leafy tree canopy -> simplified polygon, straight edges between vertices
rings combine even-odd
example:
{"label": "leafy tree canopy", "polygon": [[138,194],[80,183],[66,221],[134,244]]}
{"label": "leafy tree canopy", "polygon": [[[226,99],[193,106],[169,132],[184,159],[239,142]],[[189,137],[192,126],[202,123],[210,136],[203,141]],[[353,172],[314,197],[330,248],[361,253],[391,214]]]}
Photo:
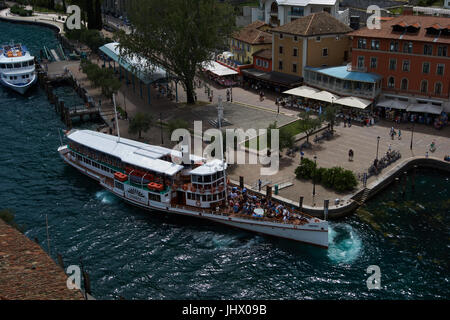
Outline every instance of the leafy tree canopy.
{"label": "leafy tree canopy", "polygon": [[133,27],[131,34],[127,34],[122,30],[117,33],[121,48],[126,56],[140,56],[147,59],[149,63],[147,67],[150,72],[150,63],[163,67],[170,73],[178,77],[186,90],[188,104],[195,104],[193,81],[196,73],[203,61],[210,60],[214,53],[226,47],[227,40],[235,28],[235,15],[232,7],[226,3],[220,3],[215,0],[128,0],[127,5],[128,17]]}

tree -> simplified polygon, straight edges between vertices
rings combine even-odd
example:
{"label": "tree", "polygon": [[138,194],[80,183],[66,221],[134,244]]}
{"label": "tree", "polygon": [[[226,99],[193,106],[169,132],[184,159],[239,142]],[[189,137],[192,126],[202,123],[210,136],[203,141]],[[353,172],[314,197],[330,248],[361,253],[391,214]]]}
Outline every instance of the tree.
{"label": "tree", "polygon": [[309,137],[316,129],[320,128],[321,125],[323,121],[321,117],[317,117],[315,118],[311,117],[312,112],[310,111],[299,113],[299,117],[301,118],[300,122],[303,129],[302,131],[306,133],[307,141],[308,144],[309,142]]}
{"label": "tree", "polygon": [[130,122],[128,131],[130,134],[134,134],[138,133],[140,139],[142,136],[142,131],[147,132],[151,127],[153,123],[153,119],[152,116],[146,113],[137,113],[136,115]]}
{"label": "tree", "polygon": [[324,118],[330,125],[332,131],[336,120],[337,110],[337,108],[333,105],[331,105],[327,107],[324,114]]}
{"label": "tree", "polygon": [[280,129],[279,134],[279,146],[280,150],[282,150],[286,148],[291,148],[294,146],[295,142],[294,136],[292,133],[292,132],[286,130]]}
{"label": "tree", "polygon": [[151,72],[154,65],[162,67],[169,73],[178,77],[183,84],[187,94],[187,104],[194,104],[194,86],[193,82],[196,72],[200,69],[201,63],[210,59],[214,52],[226,46],[227,40],[234,30],[235,22],[235,15],[232,7],[226,3],[220,3],[215,0],[131,0],[127,2],[127,15],[133,27],[131,34],[127,34],[121,29],[117,34],[123,54],[127,56],[138,56],[147,59],[147,65],[142,67]]}

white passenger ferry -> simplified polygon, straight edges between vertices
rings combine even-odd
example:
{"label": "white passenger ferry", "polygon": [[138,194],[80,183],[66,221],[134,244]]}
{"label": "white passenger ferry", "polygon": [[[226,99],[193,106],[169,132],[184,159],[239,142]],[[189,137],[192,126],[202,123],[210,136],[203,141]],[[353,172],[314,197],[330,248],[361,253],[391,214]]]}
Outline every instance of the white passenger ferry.
{"label": "white passenger ferry", "polygon": [[20,44],[15,44],[13,45],[3,45],[0,49],[0,83],[7,87],[8,87],[21,94],[25,94],[28,89],[37,81],[34,58],[25,46]]}
{"label": "white passenger ferry", "polygon": [[[88,130],[71,130],[65,134],[69,142],[57,150],[64,161],[86,175],[98,181],[104,188],[133,205],[145,209],[206,219],[235,227],[268,235],[290,239],[328,248],[328,222],[303,214],[287,205],[283,206],[274,199],[231,185],[226,177],[226,162],[217,159],[208,161],[194,155],[185,155],[184,159],[190,159],[188,163],[176,164],[183,156],[182,152]],[[239,197],[244,198],[246,210],[230,207],[230,201],[238,202]],[[279,213],[275,216],[274,211]]]}

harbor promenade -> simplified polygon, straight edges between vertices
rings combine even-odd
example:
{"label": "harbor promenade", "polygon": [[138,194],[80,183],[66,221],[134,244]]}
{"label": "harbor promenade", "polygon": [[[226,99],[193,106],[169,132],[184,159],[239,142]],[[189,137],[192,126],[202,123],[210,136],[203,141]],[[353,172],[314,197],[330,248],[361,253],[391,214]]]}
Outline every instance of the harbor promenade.
{"label": "harbor promenade", "polygon": [[[34,23],[46,25],[58,29],[60,34],[64,34],[64,22],[67,17],[60,14],[46,13],[40,13],[36,12],[30,17],[23,17],[16,15],[12,14],[9,8],[0,11],[0,19],[7,21],[10,21],[26,23]],[[60,18],[65,18],[63,19]]]}

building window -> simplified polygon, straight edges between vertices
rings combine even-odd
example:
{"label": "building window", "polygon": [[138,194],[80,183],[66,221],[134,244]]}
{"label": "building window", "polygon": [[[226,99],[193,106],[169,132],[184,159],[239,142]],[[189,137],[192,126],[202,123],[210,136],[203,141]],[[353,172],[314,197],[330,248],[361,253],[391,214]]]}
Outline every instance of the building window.
{"label": "building window", "polygon": [[447,46],[438,46],[438,56],[445,56],[443,57],[447,56]]}
{"label": "building window", "polygon": [[403,60],[402,70],[406,72],[409,72],[410,70],[410,61],[408,60]]}
{"label": "building window", "polygon": [[251,52],[251,46],[249,45],[247,45],[247,51],[250,52]]}
{"label": "building window", "polygon": [[387,82],[388,88],[394,88],[395,86],[395,82],[394,77],[391,76],[388,80],[388,84]]}
{"label": "building window", "polygon": [[296,36],[294,36],[294,41],[297,42],[298,41],[298,37]]}
{"label": "building window", "polygon": [[358,60],[357,64],[358,62],[357,68],[360,69],[364,68],[364,56],[358,56]]}
{"label": "building window", "polygon": [[279,46],[279,54],[283,54],[283,47],[281,46]]}
{"label": "building window", "polygon": [[280,33],[279,35],[279,39],[283,39],[283,34]]}
{"label": "building window", "polygon": [[297,65],[295,62],[292,66],[292,71],[293,73],[297,73]]}
{"label": "building window", "polygon": [[412,53],[413,46],[412,42],[405,42],[403,45],[403,52],[406,53]]}
{"label": "building window", "polygon": [[399,45],[398,41],[391,41],[390,46],[390,51],[393,52],[398,52],[398,49]]}
{"label": "building window", "polygon": [[424,55],[432,55],[432,45],[426,44],[424,46],[424,52],[423,50]]}
{"label": "building window", "polygon": [[424,62],[423,64],[422,71],[424,74],[428,74],[430,71],[430,63],[428,62]]}
{"label": "building window", "polygon": [[304,9],[301,7],[292,7],[291,10],[291,15],[296,16],[303,16],[304,14]]}
{"label": "building window", "polygon": [[340,40],[340,36],[338,34],[335,38],[335,40],[339,41]]}
{"label": "building window", "polygon": [[389,62],[389,70],[396,70],[396,64],[397,60],[395,59],[390,59]]}
{"label": "building window", "polygon": [[442,91],[442,83],[438,82],[436,82],[435,85],[435,94],[437,95],[441,95]]}
{"label": "building window", "polygon": [[358,39],[358,44],[357,44],[359,49],[365,49],[366,47],[366,39],[364,38],[360,38],[362,39]]}
{"label": "building window", "polygon": [[322,51],[322,56],[324,57],[328,56],[328,48],[323,48]]}
{"label": "building window", "polygon": [[444,64],[438,64],[437,67],[437,75],[443,75],[444,73]]}
{"label": "building window", "polygon": [[371,40],[371,49],[374,50],[379,50],[380,46],[380,41],[378,40]]}
{"label": "building window", "polygon": [[370,63],[370,67],[373,68],[377,68],[377,58],[375,57],[371,57]]}
{"label": "building window", "polygon": [[320,42],[321,41],[321,37],[319,36],[316,37],[316,42]]}
{"label": "building window", "polygon": [[297,48],[293,48],[293,56],[296,57],[298,56],[298,49]]}
{"label": "building window", "polygon": [[408,88],[408,79],[404,78],[403,78],[401,82],[401,90],[407,90]]}
{"label": "building window", "polygon": [[279,70],[283,70],[283,63],[280,59],[279,64]]}
{"label": "building window", "polygon": [[420,88],[421,93],[425,93],[425,95],[428,91],[428,81],[426,80],[422,80],[421,85],[421,90]]}

